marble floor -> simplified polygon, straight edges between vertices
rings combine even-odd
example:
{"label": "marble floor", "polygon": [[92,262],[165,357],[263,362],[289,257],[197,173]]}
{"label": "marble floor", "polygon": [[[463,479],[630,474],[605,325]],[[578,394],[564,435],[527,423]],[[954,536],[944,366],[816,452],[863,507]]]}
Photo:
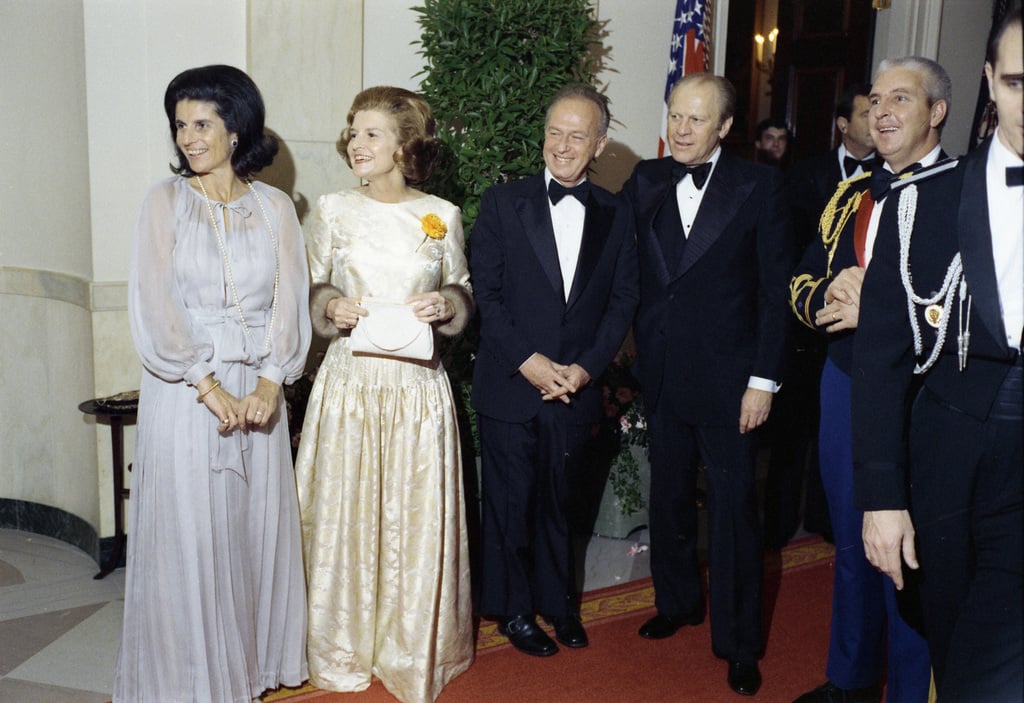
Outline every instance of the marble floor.
{"label": "marble floor", "polygon": [[[0,703],[105,703],[110,700],[115,657],[119,641],[123,608],[124,568],[117,569],[102,580],[93,580],[99,566],[81,550],[58,540],[21,531],[0,529]],[[624,540],[594,536],[587,547],[584,588],[590,590],[646,577],[649,572],[646,529],[637,530]]]}

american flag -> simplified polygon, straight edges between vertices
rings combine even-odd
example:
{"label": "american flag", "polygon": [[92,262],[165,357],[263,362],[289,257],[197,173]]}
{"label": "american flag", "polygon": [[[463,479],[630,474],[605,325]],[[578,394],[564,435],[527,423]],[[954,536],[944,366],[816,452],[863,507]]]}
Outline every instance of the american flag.
{"label": "american flag", "polygon": [[711,11],[709,4],[712,0],[677,0],[676,9],[673,22],[673,32],[670,47],[670,55],[663,102],[663,115],[658,152],[659,159],[664,155],[666,146],[664,129],[666,125],[668,97],[672,87],[682,76],[691,73],[708,71],[709,58],[709,43],[706,37],[710,33]]}

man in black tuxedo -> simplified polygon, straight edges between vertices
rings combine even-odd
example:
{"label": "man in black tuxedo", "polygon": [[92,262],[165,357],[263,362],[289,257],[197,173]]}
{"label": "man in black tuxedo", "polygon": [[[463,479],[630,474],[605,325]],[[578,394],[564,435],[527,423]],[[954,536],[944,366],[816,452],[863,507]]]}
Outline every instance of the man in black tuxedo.
{"label": "man in black tuxedo", "polygon": [[[862,286],[860,321],[853,353],[853,418],[856,502],[864,512],[863,537],[868,560],[902,588],[906,576],[919,568],[924,625],[940,701],[1024,701],[1024,620],[1022,450],[1024,387],[1021,340],[1024,317],[1024,166],[1024,58],[1020,10],[1012,13],[990,42],[985,70],[999,122],[995,136],[961,159],[956,169],[900,189],[882,215],[875,255]],[[920,383],[907,424],[904,399]]]}
{"label": "man in black tuxedo", "polygon": [[[826,340],[814,330],[799,324],[793,334],[787,360],[786,383],[777,396],[767,428],[771,450],[764,491],[764,527],[766,549],[781,549],[799,528],[802,514],[804,528],[834,541],[818,462],[819,393],[821,373],[826,353]],[[803,252],[817,236],[820,216],[840,182],[870,170],[875,159],[874,146],[868,123],[870,85],[859,83],[847,88],[836,105],[835,126],[841,137],[840,146],[826,153],[794,164],[786,178],[787,199],[792,209],[797,250]]]}
{"label": "man in black tuxedo", "polygon": [[519,651],[538,656],[554,655],[558,647],[534,621],[537,611],[553,625],[557,641],[568,647],[585,647],[589,641],[580,620],[568,511],[580,467],[581,453],[600,414],[601,392],[592,382],[611,361],[627,334],[638,300],[636,249],[628,209],[613,195],[586,180],[589,166],[605,147],[609,119],[606,99],[589,86],[570,85],[557,93],[547,111],[543,152],[545,172],[486,190],[472,234],[471,271],[481,326],[472,393],[482,448],[482,568],[480,612],[497,617],[500,630]]}
{"label": "man in black tuxedo", "polygon": [[819,237],[806,250],[791,282],[791,305],[794,313],[808,328],[828,337],[828,355],[821,377],[821,405],[819,451],[821,475],[828,502],[836,548],[827,682],[795,699],[799,703],[827,703],[838,700],[854,703],[876,703],[881,700],[881,682],[885,677],[887,698],[912,703],[927,703],[930,675],[927,644],[901,614],[893,587],[868,563],[863,550],[861,532],[863,516],[854,501],[853,441],[850,400],[853,344],[860,333],[858,325],[861,284],[880,239],[879,218],[899,210],[889,190],[900,173],[910,182],[930,167],[947,168],[939,142],[951,100],[951,80],[937,62],[915,56],[882,61],[871,89],[869,123],[876,150],[884,162],[864,175],[841,181],[820,219]]}
{"label": "man in black tuxedo", "polygon": [[841,144],[827,153],[795,163],[787,177],[787,196],[793,210],[795,236],[801,252],[816,237],[821,213],[834,193],[839,182],[852,178],[870,170],[876,162],[873,140],[869,128],[870,93],[871,85],[858,82],[846,89],[836,105],[835,126],[840,134]]}
{"label": "man in black tuxedo", "polygon": [[640,305],[634,331],[637,345],[636,367],[648,413],[651,468],[650,524],[652,569],[658,614],[643,625],[639,635],[656,640],[674,634],[682,625],[702,622],[705,604],[697,555],[698,514],[694,496],[699,462],[702,458],[707,470],[710,558],[710,609],[713,652],[729,661],[728,682],[736,692],[753,695],[762,683],[757,661],[763,649],[762,594],[763,557],[754,485],[756,441],[752,432],[767,419],[786,350],[788,317],[784,293],[793,261],[790,221],[778,169],[741,160],[719,148],[731,126],[736,92],[726,79],[708,74],[689,74],[673,87],[669,99],[667,138],[672,157],[640,162],[622,190],[635,214],[641,283]]}

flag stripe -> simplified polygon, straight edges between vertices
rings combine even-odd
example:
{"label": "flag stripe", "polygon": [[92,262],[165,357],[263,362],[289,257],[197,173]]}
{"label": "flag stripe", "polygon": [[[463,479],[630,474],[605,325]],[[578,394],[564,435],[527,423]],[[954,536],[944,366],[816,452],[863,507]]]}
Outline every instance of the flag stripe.
{"label": "flag stripe", "polygon": [[[663,117],[667,116],[667,101],[672,87],[683,75],[707,71],[709,56],[706,32],[709,26],[710,15],[709,0],[677,0],[673,24],[673,31],[670,44],[669,61],[663,101]],[[658,156],[662,157],[665,152],[665,119],[663,119],[659,141]]]}

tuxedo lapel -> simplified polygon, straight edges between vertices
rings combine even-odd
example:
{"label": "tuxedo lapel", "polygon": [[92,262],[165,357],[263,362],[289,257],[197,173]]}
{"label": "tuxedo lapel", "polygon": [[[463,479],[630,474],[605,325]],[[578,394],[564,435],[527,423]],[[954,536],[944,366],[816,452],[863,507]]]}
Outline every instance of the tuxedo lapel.
{"label": "tuxedo lapel", "polygon": [[581,246],[572,285],[567,303],[567,308],[571,308],[579,298],[586,286],[600,258],[615,215],[614,208],[602,207],[592,193],[588,195]]}
{"label": "tuxedo lapel", "polygon": [[687,272],[723,233],[740,206],[748,197],[755,186],[754,181],[744,181],[733,167],[732,158],[723,150],[706,186],[708,190],[703,197],[682,257],[673,277],[678,278]]}
{"label": "tuxedo lapel", "polygon": [[986,166],[989,143],[984,147],[976,149],[971,156],[965,158],[963,183],[958,217],[959,245],[965,277],[972,297],[972,307],[993,338],[1005,344],[1006,337],[999,301],[998,285],[993,257],[986,185]]}
{"label": "tuxedo lapel", "polygon": [[659,212],[670,195],[670,191],[675,187],[671,175],[671,169],[672,161],[671,157],[665,157],[655,162],[649,187],[641,192],[650,196],[645,205],[640,208],[642,212],[647,213],[646,221],[648,249],[653,260],[657,278],[661,284],[667,286],[672,277],[668,262],[658,234],[655,229],[655,222]]}
{"label": "tuxedo lapel", "polygon": [[535,182],[531,184],[530,194],[518,198],[515,207],[522,224],[522,229],[536,255],[541,267],[553,290],[558,293],[559,298],[564,297],[564,288],[559,263],[558,255],[543,176],[537,175],[530,178]]}

